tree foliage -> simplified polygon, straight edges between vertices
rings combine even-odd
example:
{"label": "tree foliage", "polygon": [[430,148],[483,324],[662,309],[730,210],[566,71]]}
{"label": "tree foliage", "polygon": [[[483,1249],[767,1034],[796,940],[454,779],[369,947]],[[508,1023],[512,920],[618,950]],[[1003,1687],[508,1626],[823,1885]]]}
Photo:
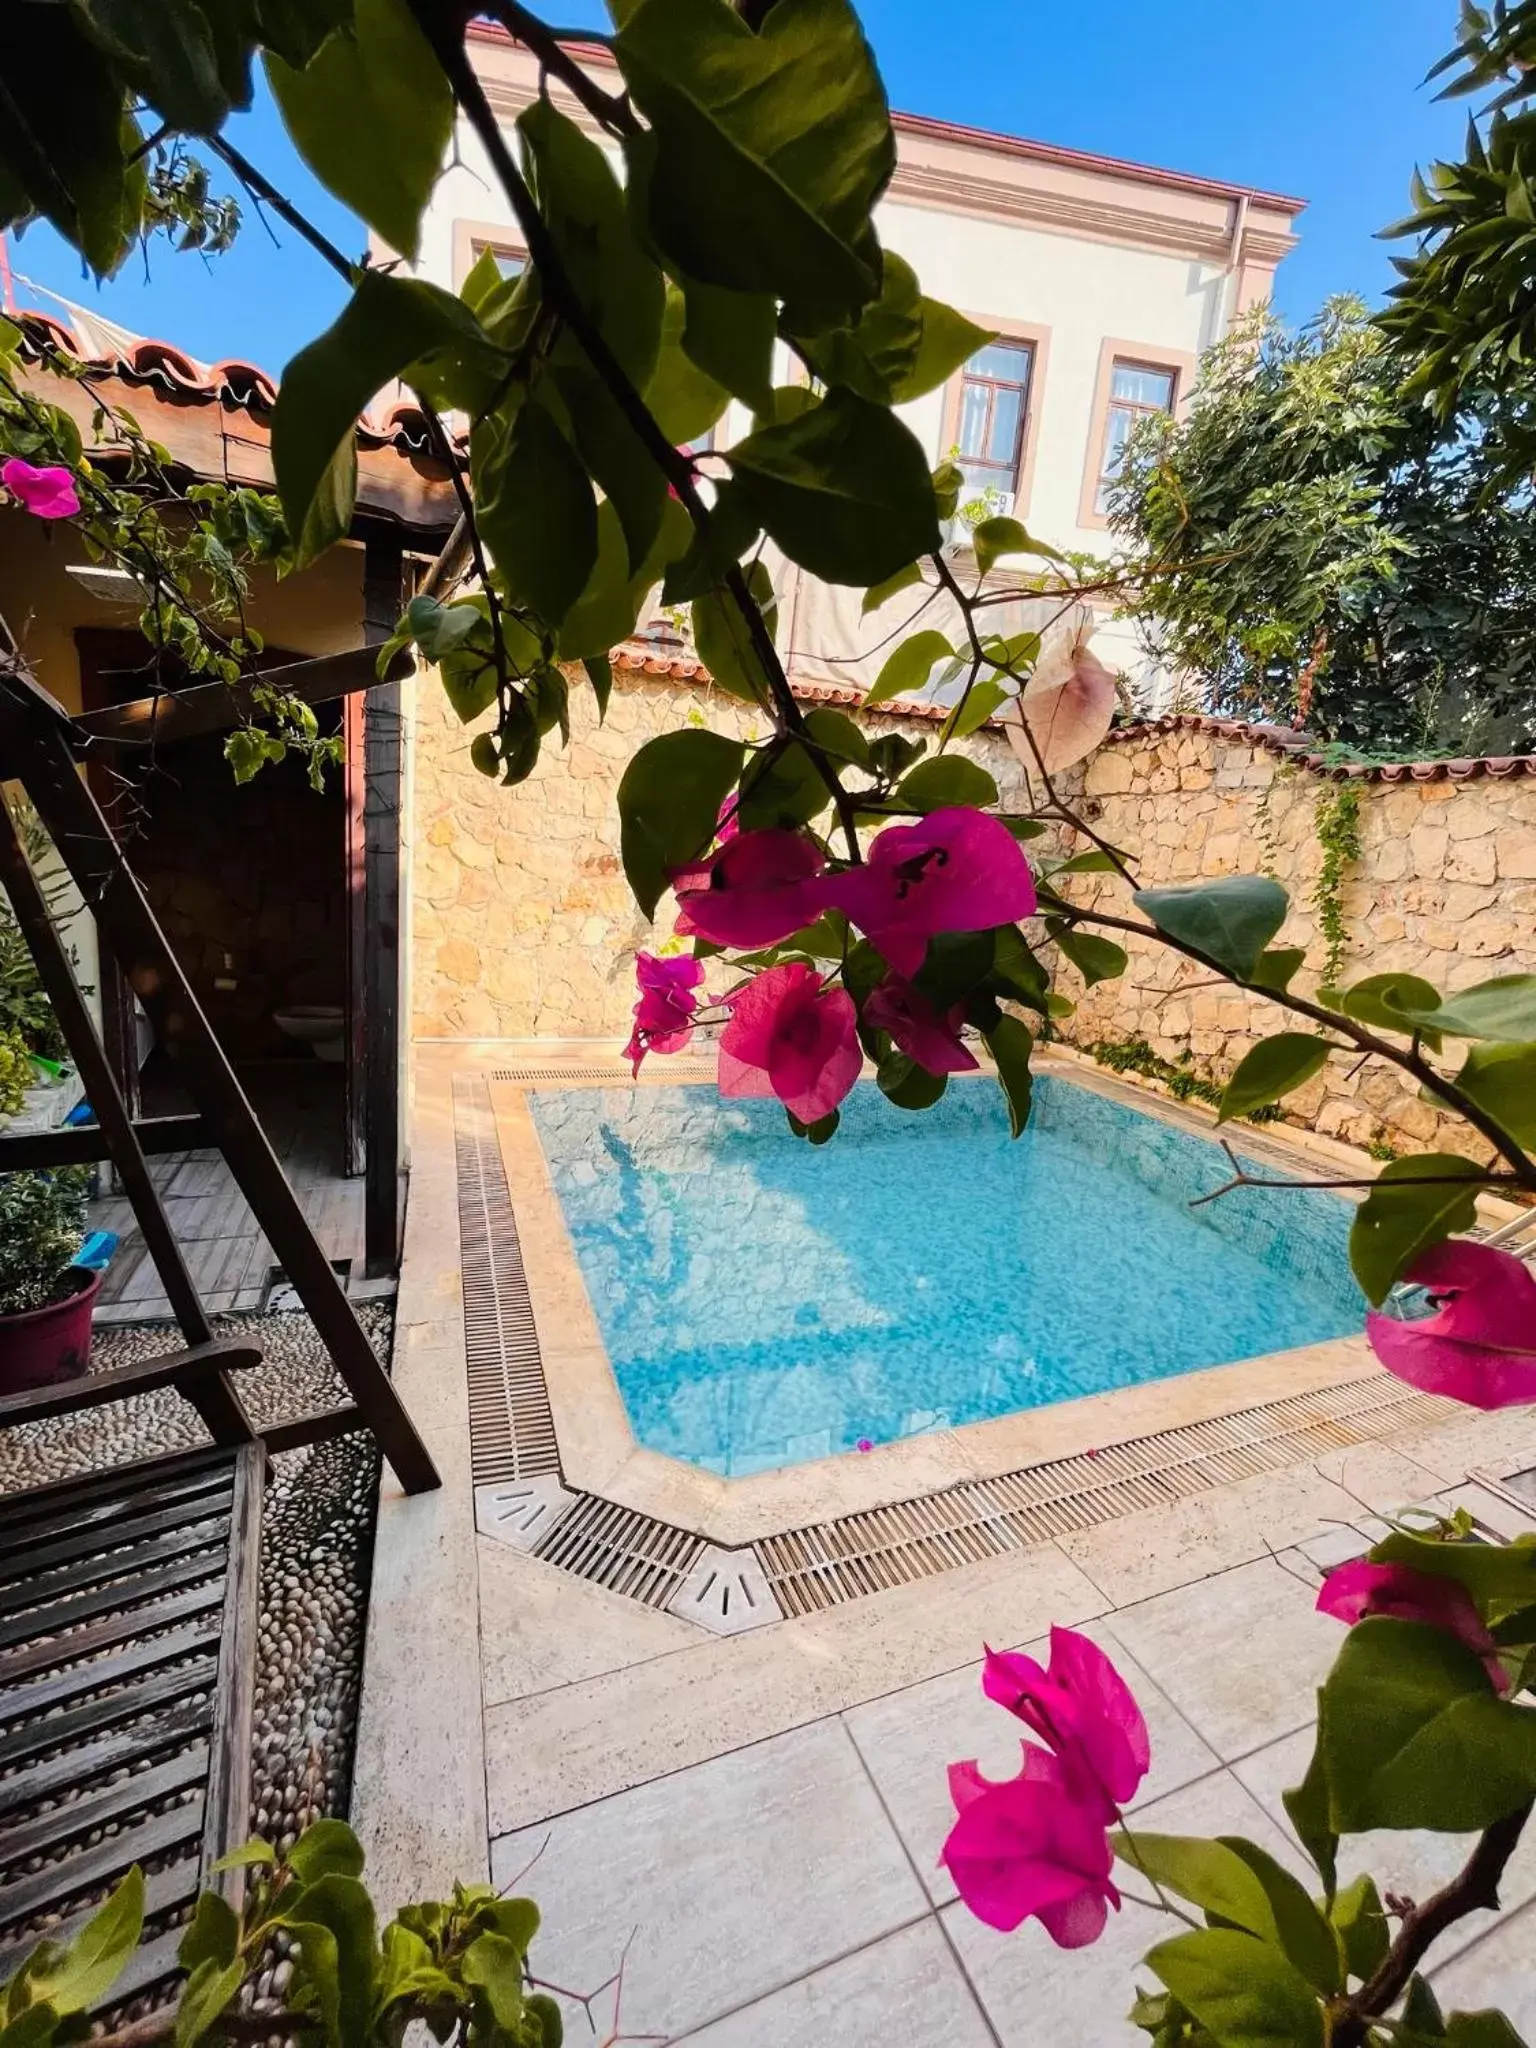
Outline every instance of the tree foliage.
{"label": "tree foliage", "polygon": [[1135,433],[1112,503],[1117,535],[1154,565],[1131,600],[1145,640],[1159,660],[1199,681],[1217,710],[1288,721],[1294,718],[1354,751],[1429,754],[1517,751],[1536,743],[1536,516],[1527,484],[1501,477],[1493,448],[1506,403],[1484,391],[1449,431],[1424,400],[1404,392],[1402,358],[1357,300],[1340,299],[1296,334],[1260,311],[1207,353],[1186,419],[1151,419]]}

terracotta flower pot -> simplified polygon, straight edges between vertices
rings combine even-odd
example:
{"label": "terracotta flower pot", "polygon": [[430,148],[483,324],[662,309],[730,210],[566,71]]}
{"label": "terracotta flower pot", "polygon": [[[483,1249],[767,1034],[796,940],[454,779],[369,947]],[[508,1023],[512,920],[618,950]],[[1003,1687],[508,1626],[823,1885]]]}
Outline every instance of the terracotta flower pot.
{"label": "terracotta flower pot", "polygon": [[93,1308],[103,1275],[80,1268],[74,1275],[75,1285],[63,1297],[36,1309],[0,1317],[0,1393],[11,1393],[84,1375],[88,1367]]}

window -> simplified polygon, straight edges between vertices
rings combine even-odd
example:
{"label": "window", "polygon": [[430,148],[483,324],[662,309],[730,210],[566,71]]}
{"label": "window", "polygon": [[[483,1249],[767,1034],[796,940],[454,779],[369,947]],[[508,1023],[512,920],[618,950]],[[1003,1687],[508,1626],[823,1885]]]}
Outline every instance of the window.
{"label": "window", "polygon": [[1115,358],[1112,367],[1103,445],[1094,502],[1095,512],[1102,517],[1108,513],[1110,491],[1122,465],[1129,434],[1142,418],[1173,411],[1177,381],[1176,370]]}
{"label": "window", "polygon": [[958,463],[966,481],[961,503],[973,496],[987,496],[994,514],[1011,514],[1019,487],[1035,348],[1028,342],[999,340],[986,345],[966,364],[962,379],[956,437]]}

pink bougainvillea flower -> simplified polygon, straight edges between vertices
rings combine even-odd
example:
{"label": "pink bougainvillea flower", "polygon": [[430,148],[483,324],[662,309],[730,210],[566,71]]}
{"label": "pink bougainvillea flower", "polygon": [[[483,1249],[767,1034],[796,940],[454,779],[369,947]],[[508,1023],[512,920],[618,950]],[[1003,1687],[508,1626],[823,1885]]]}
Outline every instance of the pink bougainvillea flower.
{"label": "pink bougainvillea flower", "polygon": [[849,1093],[862,1066],[853,1001],[844,990],[829,985],[808,965],[793,963],[764,970],[731,1002],[731,1017],[719,1041],[718,1084],[723,1096],[776,1096],[801,1123],[812,1124],[827,1116]]}
{"label": "pink bougainvillea flower", "polygon": [[721,847],[738,836],[740,830],[738,814],[739,810],[739,800],[735,797],[728,797],[722,805],[717,817],[716,840]]}
{"label": "pink bougainvillea flower", "polygon": [[1376,1311],[1367,1315],[1366,1332],[1376,1355],[1389,1372],[1420,1389],[1487,1410],[1536,1401],[1536,1275],[1509,1251],[1466,1240],[1450,1240],[1432,1247],[1408,1268],[1404,1279],[1429,1291],[1436,1311],[1426,1318],[1408,1322]]}
{"label": "pink bougainvillea flower", "polygon": [[1048,1669],[1026,1654],[987,1652],[983,1675],[984,1694],[1005,1707],[1052,1746],[1083,1796],[1096,1806],[1102,1820],[1110,1818],[1134,1795],[1150,1764],[1150,1744],[1145,1721],[1135,1699],[1108,1656],[1089,1639],[1073,1630],[1052,1628]]}
{"label": "pink bougainvillea flower", "polygon": [[1085,632],[1064,633],[1045,650],[1022,694],[1003,719],[1013,751],[1031,772],[1039,767],[1052,776],[1078,763],[1100,745],[1109,732],[1118,700],[1115,675],[1090,650]]}
{"label": "pink bougainvillea flower", "polygon": [[675,929],[679,935],[699,936],[715,944],[750,949],[773,945],[817,918],[826,906],[826,885],[821,878],[825,857],[809,837],[794,831],[771,828],[738,832],[700,863],[671,871],[680,913]]}
{"label": "pink bougainvillea flower", "polygon": [[[949,1791],[957,1813],[962,1811],[975,1800],[1013,1780],[993,1780],[983,1774],[975,1759],[953,1763],[948,1768]],[[1049,1782],[1067,1790],[1069,1780],[1065,1767],[1054,1754],[1026,1742],[1021,1744],[1022,1762],[1020,1777],[1035,1782]]]}
{"label": "pink bougainvillea flower", "polygon": [[978,1062],[959,1037],[964,1011],[961,1005],[942,1015],[913,984],[891,973],[875,988],[865,1002],[863,1016],[867,1027],[887,1032],[898,1049],[930,1073],[937,1075],[976,1069]]}
{"label": "pink bougainvillea flower", "polygon": [[1377,1563],[1361,1558],[1332,1570],[1322,1584],[1316,1604],[1318,1611],[1352,1625],[1366,1617],[1381,1616],[1417,1622],[1445,1630],[1480,1658],[1496,1691],[1507,1691],[1510,1680],[1497,1654],[1497,1646],[1466,1587],[1458,1580],[1419,1571],[1399,1563]]}
{"label": "pink bougainvillea flower", "polygon": [[867,863],[840,874],[824,885],[826,901],[845,912],[903,977],[911,977],[921,967],[929,938],[943,932],[984,930],[1032,915],[1037,905],[1033,877],[1021,847],[1001,821],[967,807],[938,809],[914,824],[888,827],[872,842]]}
{"label": "pink bougainvillea flower", "polygon": [[703,964],[689,956],[663,958],[641,951],[636,959],[636,977],[641,996],[633,1011],[635,1023],[624,1055],[630,1059],[636,1077],[646,1052],[671,1053],[681,1050],[690,1042],[698,999],[695,991],[704,977]]}
{"label": "pink bougainvillea flower", "polygon": [[18,457],[11,457],[0,468],[0,481],[25,508],[39,518],[50,520],[71,517],[81,510],[72,472],[61,466],[37,467]]}
{"label": "pink bougainvillea flower", "polygon": [[1066,1949],[1089,1945],[1103,1932],[1110,1904],[1119,1909],[1119,1893],[1110,1880],[1113,1856],[1103,1822],[1028,1758],[1019,1778],[997,1785],[980,1778],[972,1766],[961,1766],[959,1784],[951,1777],[959,1813],[940,1854],[964,1902],[979,1919],[1003,1932],[1013,1932],[1027,1917],[1038,1917],[1053,1942]]}

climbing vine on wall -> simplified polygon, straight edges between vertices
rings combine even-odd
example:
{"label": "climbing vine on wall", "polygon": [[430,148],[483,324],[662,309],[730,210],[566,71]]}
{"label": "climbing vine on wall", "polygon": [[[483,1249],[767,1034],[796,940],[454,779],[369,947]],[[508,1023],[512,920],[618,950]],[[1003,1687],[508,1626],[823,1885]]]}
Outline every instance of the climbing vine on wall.
{"label": "climbing vine on wall", "polygon": [[1342,905],[1342,886],[1348,870],[1360,857],[1360,791],[1355,784],[1331,785],[1319,798],[1315,816],[1315,829],[1323,857],[1312,898],[1320,937],[1325,945],[1320,984],[1325,988],[1334,988],[1342,971],[1348,939]]}

